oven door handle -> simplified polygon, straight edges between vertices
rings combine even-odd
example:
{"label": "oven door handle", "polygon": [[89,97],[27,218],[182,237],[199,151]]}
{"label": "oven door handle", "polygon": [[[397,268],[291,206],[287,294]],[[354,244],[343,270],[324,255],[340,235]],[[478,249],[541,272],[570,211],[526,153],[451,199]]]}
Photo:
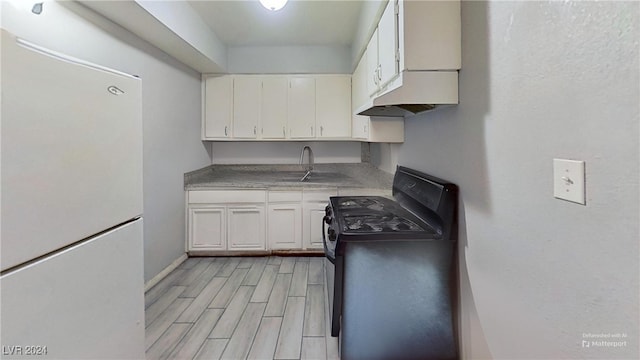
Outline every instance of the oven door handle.
{"label": "oven door handle", "polygon": [[329,254],[327,245],[326,232],[325,225],[325,221],[323,217],[322,222],[322,235],[324,250],[326,258],[333,264],[335,264],[335,257],[331,257]]}

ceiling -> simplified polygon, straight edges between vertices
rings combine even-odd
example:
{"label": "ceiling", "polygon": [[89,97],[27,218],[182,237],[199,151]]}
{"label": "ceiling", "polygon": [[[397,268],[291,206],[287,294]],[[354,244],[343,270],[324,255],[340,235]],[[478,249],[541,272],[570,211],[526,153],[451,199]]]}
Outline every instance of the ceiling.
{"label": "ceiling", "polygon": [[222,42],[230,46],[289,46],[312,45],[337,46],[350,46],[354,40],[359,18],[364,0],[290,0],[283,9],[274,12],[266,9],[256,0],[219,0],[199,1],[189,0],[188,2],[209,26]]}

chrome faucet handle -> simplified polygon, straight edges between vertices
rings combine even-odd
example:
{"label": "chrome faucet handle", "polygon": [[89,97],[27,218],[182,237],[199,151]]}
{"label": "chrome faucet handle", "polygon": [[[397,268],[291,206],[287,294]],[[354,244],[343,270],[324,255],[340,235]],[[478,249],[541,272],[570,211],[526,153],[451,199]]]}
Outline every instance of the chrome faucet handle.
{"label": "chrome faucet handle", "polygon": [[311,173],[311,170],[307,170],[304,176],[298,181],[303,182],[310,176]]}

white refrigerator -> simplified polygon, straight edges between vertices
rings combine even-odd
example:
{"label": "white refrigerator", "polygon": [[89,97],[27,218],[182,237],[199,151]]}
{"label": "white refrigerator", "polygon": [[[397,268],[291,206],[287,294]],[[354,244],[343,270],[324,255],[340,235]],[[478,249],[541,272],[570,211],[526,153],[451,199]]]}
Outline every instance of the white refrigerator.
{"label": "white refrigerator", "polygon": [[0,278],[0,358],[77,359],[144,359],[144,284],[143,273],[141,80],[133,76],[65,56],[26,42],[2,29],[1,54],[1,97]]}

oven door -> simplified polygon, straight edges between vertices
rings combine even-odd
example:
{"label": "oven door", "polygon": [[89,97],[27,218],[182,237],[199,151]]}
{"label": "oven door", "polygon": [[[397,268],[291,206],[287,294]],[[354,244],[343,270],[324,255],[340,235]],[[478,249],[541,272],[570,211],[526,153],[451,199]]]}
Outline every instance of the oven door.
{"label": "oven door", "polygon": [[322,221],[322,235],[325,257],[331,264],[335,264],[335,260],[336,240],[328,240],[332,237],[328,235],[328,231],[332,231],[331,227],[326,227],[329,217],[325,216]]}
{"label": "oven door", "polygon": [[341,269],[340,263],[336,264],[336,241],[332,241],[328,239],[328,231],[325,227],[327,223],[325,217],[322,224],[323,240],[325,256],[325,279],[327,299],[329,306],[329,313],[331,328],[331,334],[333,337],[337,337],[339,333],[340,325],[341,292],[342,286],[340,267]]}
{"label": "oven door", "polygon": [[327,291],[326,290],[328,305],[329,303],[329,314],[332,318],[333,310],[334,289],[335,279],[335,242],[328,241],[327,236],[327,231],[325,227],[327,225],[326,216],[322,221],[322,235],[325,257],[325,272]]}

